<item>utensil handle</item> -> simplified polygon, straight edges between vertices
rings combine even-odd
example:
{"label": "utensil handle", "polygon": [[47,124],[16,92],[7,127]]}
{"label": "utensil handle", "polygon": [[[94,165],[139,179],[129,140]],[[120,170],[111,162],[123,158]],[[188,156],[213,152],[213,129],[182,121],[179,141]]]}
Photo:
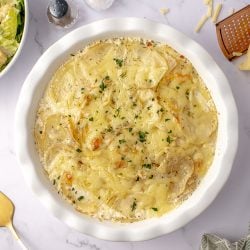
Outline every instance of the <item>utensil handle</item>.
{"label": "utensil handle", "polygon": [[22,250],[28,250],[28,249],[23,243],[17,234],[14,228],[12,223],[9,223],[7,226],[13,235],[14,237],[17,241]]}

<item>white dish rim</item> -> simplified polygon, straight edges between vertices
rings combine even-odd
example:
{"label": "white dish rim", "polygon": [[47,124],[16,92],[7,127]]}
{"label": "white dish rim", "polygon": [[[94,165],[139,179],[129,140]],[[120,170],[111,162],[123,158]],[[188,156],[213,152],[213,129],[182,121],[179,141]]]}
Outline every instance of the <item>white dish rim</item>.
{"label": "white dish rim", "polygon": [[[17,105],[15,117],[15,136],[16,154],[26,180],[31,189],[45,206],[49,208],[55,216],[80,232],[106,240],[119,241],[138,241],[151,239],[171,232],[183,226],[196,217],[211,204],[227,180],[232,167],[238,144],[238,113],[230,86],[225,76],[213,59],[199,44],[178,31],[167,25],[144,19],[136,18],[112,18],[93,22],[76,29],[63,37],[50,47],[39,59],[31,71],[23,85]],[[204,179],[192,196],[179,207],[171,212],[161,217],[136,223],[124,224],[115,224],[108,222],[101,222],[83,215],[77,212],[57,195],[42,172],[41,168],[36,169],[36,165],[40,165],[34,145],[33,134],[33,128],[37,104],[41,97],[47,82],[57,67],[71,54],[90,42],[102,38],[119,37],[117,36],[137,36],[165,42],[188,58],[194,65],[210,91],[218,110],[219,126],[215,157],[213,163]]]}

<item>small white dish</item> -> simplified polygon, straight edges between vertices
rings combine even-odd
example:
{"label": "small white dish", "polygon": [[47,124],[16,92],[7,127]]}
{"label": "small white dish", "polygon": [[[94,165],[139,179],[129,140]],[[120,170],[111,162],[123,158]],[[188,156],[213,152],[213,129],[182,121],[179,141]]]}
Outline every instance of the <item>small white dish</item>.
{"label": "small white dish", "polygon": [[18,48],[16,52],[10,61],[2,71],[0,71],[0,79],[10,70],[16,61],[20,54],[25,42],[27,36],[29,23],[29,13],[28,0],[24,0],[24,10],[25,14],[24,27],[22,36],[21,41]]}
{"label": "small white dish", "polygon": [[[173,231],[183,226],[197,216],[211,204],[225,183],[230,173],[237,148],[238,140],[238,115],[234,99],[228,82],[222,71],[211,57],[202,47],[192,40],[169,26],[143,19],[133,18],[120,18],[116,19],[107,19],[91,23],[75,30],[66,35],[49,48],[39,59],[28,76],[22,88],[16,109],[15,126],[16,152],[26,180],[33,191],[41,201],[58,218],[70,226],[83,233],[103,239],[115,241],[137,241],[150,239]],[[38,104],[48,83],[55,71],[71,54],[81,49],[90,42],[101,39],[124,36],[131,36],[147,38],[166,43],[188,58],[193,64],[209,89],[218,111],[218,135],[214,160],[206,175],[199,186],[190,198],[184,202],[181,206],[161,217],[129,224],[122,224],[107,222],[102,222],[79,213],[58,195],[49,181],[44,172],[34,145],[33,131]]]}

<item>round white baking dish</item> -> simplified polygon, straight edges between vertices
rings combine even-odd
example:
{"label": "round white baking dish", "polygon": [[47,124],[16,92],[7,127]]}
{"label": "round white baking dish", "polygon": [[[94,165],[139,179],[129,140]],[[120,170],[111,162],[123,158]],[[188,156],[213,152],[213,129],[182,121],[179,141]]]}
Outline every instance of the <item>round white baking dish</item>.
{"label": "round white baking dish", "polygon": [[24,27],[22,36],[21,41],[17,50],[13,57],[7,65],[0,73],[0,78],[6,74],[12,67],[16,61],[20,54],[25,42],[27,35],[28,31],[29,19],[29,15],[28,0],[24,0],[24,10],[25,14],[24,23]]}
{"label": "round white baking dish", "polygon": [[[26,180],[33,191],[45,206],[62,221],[83,233],[103,239],[117,241],[137,241],[150,239],[173,231],[183,226],[201,213],[215,198],[225,183],[230,173],[237,147],[238,139],[238,117],[235,102],[227,79],[210,55],[198,44],[181,33],[166,25],[143,19],[131,18],[121,18],[117,19],[107,19],[88,24],[71,32],[58,41],[47,50],[37,62],[28,76],[22,88],[16,110],[15,129],[16,153]],[[55,71],[71,54],[81,49],[89,43],[95,40],[120,36],[133,36],[156,40],[169,45],[188,58],[193,64],[209,89],[217,108],[219,124],[215,155],[213,163],[199,186],[192,196],[176,209],[161,217],[134,223],[126,224],[103,222],[88,217],[76,211],[58,195],[45,175],[37,154],[34,143],[33,130],[38,103],[48,83]]]}

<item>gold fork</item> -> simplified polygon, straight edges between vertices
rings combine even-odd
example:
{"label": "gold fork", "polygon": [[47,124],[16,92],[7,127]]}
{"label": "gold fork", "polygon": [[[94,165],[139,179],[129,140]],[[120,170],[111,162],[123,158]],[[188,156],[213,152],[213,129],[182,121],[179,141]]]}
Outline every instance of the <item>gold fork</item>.
{"label": "gold fork", "polygon": [[13,222],[14,206],[11,200],[5,195],[0,191],[0,227],[6,227],[10,230],[14,237],[17,241],[22,249],[24,250],[28,250],[23,243],[17,234],[13,226]]}

